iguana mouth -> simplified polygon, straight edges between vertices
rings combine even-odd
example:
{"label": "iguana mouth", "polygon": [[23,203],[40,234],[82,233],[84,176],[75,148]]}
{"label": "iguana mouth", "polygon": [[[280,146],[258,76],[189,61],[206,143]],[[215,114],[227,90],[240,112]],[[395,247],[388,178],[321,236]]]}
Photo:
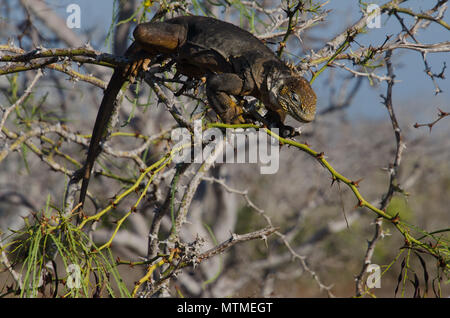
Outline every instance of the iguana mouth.
{"label": "iguana mouth", "polygon": [[279,99],[279,104],[284,111],[292,117],[298,121],[306,123],[309,122],[313,121],[315,117],[315,112],[308,112],[306,108],[302,104],[298,105],[299,104],[294,104],[288,100],[287,102],[282,98]]}
{"label": "iguana mouth", "polygon": [[310,113],[310,112],[305,111],[305,109],[302,104],[302,106],[301,107],[303,111],[299,112],[298,110],[292,111],[294,110],[290,109],[287,111],[289,115],[290,115],[295,119],[301,122],[305,122],[305,123],[313,121],[315,117],[315,112]]}

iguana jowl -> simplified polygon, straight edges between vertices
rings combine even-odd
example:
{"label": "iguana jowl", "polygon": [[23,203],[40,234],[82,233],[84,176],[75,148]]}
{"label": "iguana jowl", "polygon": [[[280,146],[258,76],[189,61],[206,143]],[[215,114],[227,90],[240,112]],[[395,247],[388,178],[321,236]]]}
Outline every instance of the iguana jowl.
{"label": "iguana jowl", "polygon": [[253,96],[263,102],[268,111],[267,118],[276,125],[281,126],[287,114],[302,122],[308,122],[314,119],[316,107],[316,96],[308,81],[299,75],[278,58],[268,47],[250,33],[232,24],[208,17],[192,16],[183,16],[160,22],[139,24],[134,31],[135,41],[126,52],[127,56],[135,57],[135,62],[127,67],[119,67],[115,70],[106,90],[97,116],[83,173],[80,201],[83,205],[91,172],[95,159],[100,151],[100,143],[114,109],[115,99],[122,86],[130,77],[134,77],[141,66],[159,54],[174,59],[178,72],[192,78],[206,77],[206,92],[209,104],[225,123],[241,123],[245,121],[242,108],[230,97]]}

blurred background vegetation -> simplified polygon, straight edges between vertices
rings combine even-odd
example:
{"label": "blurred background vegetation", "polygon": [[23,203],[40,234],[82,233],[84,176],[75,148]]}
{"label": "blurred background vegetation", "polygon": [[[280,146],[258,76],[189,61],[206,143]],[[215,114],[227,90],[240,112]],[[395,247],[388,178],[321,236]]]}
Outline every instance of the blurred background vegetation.
{"label": "blurred background vegetation", "polygon": [[[211,168],[210,175],[225,181],[229,187],[245,192],[258,209],[254,209],[244,195],[229,192],[219,183],[205,180],[200,183],[180,238],[185,242],[193,242],[199,237],[205,240],[200,249],[207,250],[228,239],[232,233],[248,233],[268,226],[261,209],[281,234],[237,244],[196,267],[186,267],[164,287],[171,296],[222,297],[355,297],[355,277],[361,273],[370,241],[374,235],[376,214],[365,208],[358,208],[355,196],[344,183],[333,183],[329,173],[314,158],[292,147],[282,146],[280,154],[280,169],[275,175],[261,175],[256,164],[220,164]],[[60,1],[2,0],[0,4],[0,45],[20,47],[26,52],[40,46],[47,48],[83,46],[87,42],[96,50],[121,56],[131,41],[131,32],[137,22],[147,20],[162,12],[162,18],[186,14],[209,15],[238,25],[266,40],[266,44],[276,51],[286,32],[286,23],[272,27],[287,15],[283,9],[294,8],[299,1],[274,0],[252,1],[237,0],[193,1]],[[414,236],[419,239],[423,233],[444,230],[433,237],[443,245],[443,257],[448,260],[448,239],[450,195],[450,118],[443,118],[430,129],[426,126],[415,128],[414,124],[431,123],[439,116],[439,110],[450,112],[449,80],[445,68],[449,50],[424,56],[416,50],[395,49],[392,58],[395,76],[392,100],[405,146],[397,176],[399,191],[394,194],[385,212],[398,216],[416,230]],[[389,166],[394,160],[397,145],[390,118],[381,95],[386,95],[387,81],[378,79],[387,75],[383,54],[376,54],[367,64],[359,65],[350,59],[340,59],[325,69],[312,84],[318,98],[317,120],[303,126],[298,140],[325,154],[332,167],[351,180],[361,180],[358,188],[366,200],[378,206],[389,187]],[[41,258],[40,245],[32,247],[41,224],[35,221],[44,215],[51,221],[62,209],[69,176],[50,168],[47,159],[52,158],[63,167],[77,170],[84,159],[86,145],[70,143],[60,136],[52,136],[51,140],[33,139],[43,154],[37,155],[27,143],[0,162],[0,229],[2,233],[2,262],[0,266],[0,295],[51,296],[51,287],[25,292],[27,284],[37,285],[46,264],[30,260],[30,254]],[[90,134],[103,92],[98,87],[47,68],[31,94],[8,119],[4,127],[19,133],[41,123],[62,123],[81,136]],[[364,297],[450,296],[449,278],[436,258],[404,247],[404,237],[388,222],[384,222],[370,262],[382,268],[381,288],[365,288]],[[122,226],[111,247],[92,259],[91,272],[86,274],[95,284],[83,296],[106,295],[129,296],[136,282],[147,273],[145,266],[115,265],[117,259],[138,262],[146,258],[149,229],[155,214],[155,202],[148,200]],[[302,1],[304,8],[295,15],[300,29],[289,37],[282,59],[298,65],[308,80],[325,64],[313,64],[316,54],[339,34],[343,34],[362,17],[368,2],[353,1]],[[362,28],[344,52],[348,54],[369,47],[382,47],[387,36],[402,36],[412,43],[404,26],[410,28],[418,21],[424,23],[414,35],[419,43],[448,43],[449,30],[441,24],[406,14],[382,13],[380,28]],[[145,83],[130,90],[120,109],[118,130],[151,137],[177,124]],[[67,224],[66,230],[74,235],[66,255],[56,242],[48,245],[50,255],[62,254],[53,260],[58,264],[59,278],[65,277],[64,267],[72,262],[79,263],[93,244],[98,247],[108,241],[118,219],[126,213],[132,201],[126,202],[106,216],[86,236]],[[33,80],[35,70],[0,76],[0,105],[5,109],[16,102]],[[99,206],[89,205],[90,210],[97,211],[108,204],[122,186],[115,178],[94,177],[90,188]],[[102,156],[102,170],[135,180],[139,175],[138,168],[124,159]],[[447,1],[412,1],[402,1],[400,7],[420,13],[436,8],[430,15],[439,16],[448,24]],[[79,65],[73,64],[71,69],[108,81],[112,70],[91,64]],[[65,26],[68,4],[77,3],[81,10],[81,28],[70,29]],[[161,157],[167,146],[164,142],[154,142],[143,154],[144,161],[149,164]],[[121,136],[112,138],[111,145],[114,149],[134,149],[142,143],[137,139]],[[162,221],[161,241],[171,228],[170,213]],[[186,97],[180,97],[188,111],[199,104]],[[1,138],[0,150],[14,142],[13,138]],[[18,283],[10,269],[22,276],[22,286]],[[60,286],[59,295],[80,296],[66,291]],[[376,74],[376,76],[355,76],[355,72]],[[381,6],[390,1],[371,1]],[[424,71],[427,64],[430,68],[431,76]],[[169,176],[159,182],[171,183]]]}

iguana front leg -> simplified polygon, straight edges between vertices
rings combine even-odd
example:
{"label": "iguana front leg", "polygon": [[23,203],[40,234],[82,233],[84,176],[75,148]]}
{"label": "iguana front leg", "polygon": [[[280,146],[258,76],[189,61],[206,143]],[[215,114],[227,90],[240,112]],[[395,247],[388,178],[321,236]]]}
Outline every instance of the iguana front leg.
{"label": "iguana front leg", "polygon": [[89,147],[86,161],[82,171],[82,184],[80,192],[79,202],[83,207],[91,174],[95,160],[100,152],[100,142],[105,136],[106,129],[116,106],[116,98],[125,82],[129,79],[133,81],[140,69],[146,67],[151,62],[149,60],[160,53],[169,53],[174,51],[179,45],[185,41],[186,31],[184,26],[164,23],[145,23],[137,26],[134,32],[135,42],[130,46],[124,56],[134,57],[134,62],[124,67],[119,67],[115,69],[106,89],[97,115]]}
{"label": "iguana front leg", "polygon": [[237,74],[231,73],[224,73],[220,74],[211,74],[207,77],[206,84],[206,91],[208,100],[213,109],[219,116],[224,123],[233,123],[235,124],[244,123],[243,112],[242,108],[234,101],[230,95],[243,95],[244,82]]}
{"label": "iguana front leg", "polygon": [[[210,104],[215,111],[219,116],[223,122],[227,123],[238,124],[245,123],[245,121],[242,107],[235,102],[230,95],[237,96],[245,96],[250,94],[254,87],[253,81],[246,79],[244,80],[236,74],[232,73],[222,73],[220,74],[212,74],[207,77],[206,88],[207,97]],[[295,135],[295,131],[293,127],[287,126],[283,124],[286,114],[281,108],[277,110],[279,111],[268,109],[267,116],[255,118],[262,121],[269,129],[276,128],[280,128],[280,135],[283,137],[291,137]]]}

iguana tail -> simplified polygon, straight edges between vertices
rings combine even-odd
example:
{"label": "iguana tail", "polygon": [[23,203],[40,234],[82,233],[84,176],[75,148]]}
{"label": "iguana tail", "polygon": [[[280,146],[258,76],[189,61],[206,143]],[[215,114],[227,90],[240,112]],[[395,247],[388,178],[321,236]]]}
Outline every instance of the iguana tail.
{"label": "iguana tail", "polygon": [[113,74],[105,91],[96,119],[90,142],[86,161],[83,170],[82,183],[79,200],[79,203],[84,204],[92,169],[95,161],[100,152],[100,142],[105,136],[110,119],[116,107],[116,99],[123,85],[127,81],[127,77],[124,73],[123,68],[119,67],[115,69]]}
{"label": "iguana tail", "polygon": [[91,174],[95,160],[101,151],[100,146],[100,142],[105,137],[108,125],[117,105],[117,97],[124,83],[128,81],[133,82],[137,76],[140,70],[147,70],[150,64],[151,60],[157,53],[149,50],[144,50],[137,42],[133,42],[123,55],[131,60],[128,64],[116,67],[105,91],[96,119],[89,147],[86,161],[82,173],[82,184],[80,192],[79,202],[83,207]]}

